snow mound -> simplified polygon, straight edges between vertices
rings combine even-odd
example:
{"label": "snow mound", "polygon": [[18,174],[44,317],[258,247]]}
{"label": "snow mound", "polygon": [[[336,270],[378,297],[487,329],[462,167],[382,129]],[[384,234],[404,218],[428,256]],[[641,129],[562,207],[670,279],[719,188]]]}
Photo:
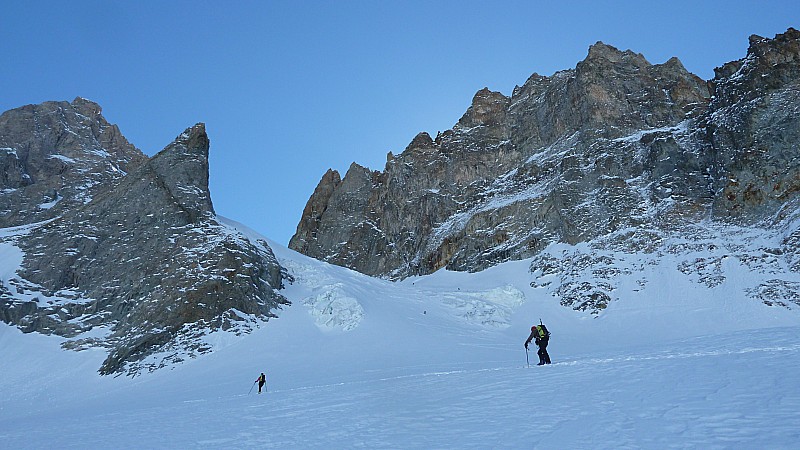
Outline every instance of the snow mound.
{"label": "snow mound", "polygon": [[323,292],[317,295],[306,298],[303,303],[308,309],[318,327],[323,330],[329,330],[340,329],[344,331],[349,331],[357,328],[364,316],[364,310],[360,303],[354,298],[347,295],[344,291],[344,286],[341,282],[331,285],[322,287]]}

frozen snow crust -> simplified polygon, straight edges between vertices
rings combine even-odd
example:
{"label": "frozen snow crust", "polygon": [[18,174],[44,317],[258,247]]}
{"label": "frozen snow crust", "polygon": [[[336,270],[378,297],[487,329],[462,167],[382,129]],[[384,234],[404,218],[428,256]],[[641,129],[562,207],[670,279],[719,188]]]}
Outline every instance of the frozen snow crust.
{"label": "frozen snow crust", "polygon": [[[315,261],[269,241],[279,261],[295,279],[282,293],[294,303],[248,335],[219,332],[204,337],[214,352],[137,378],[99,376],[96,371],[106,352],[91,348],[78,352],[60,350],[64,338],[22,333],[14,327],[0,324],[0,355],[4,362],[0,385],[0,440],[3,448],[675,448],[727,448],[744,445],[756,448],[791,448],[800,440],[797,424],[800,396],[795,377],[800,371],[800,315],[794,302],[770,306],[742,292],[745,270],[728,260],[718,267],[726,280],[711,286],[680,271],[675,254],[637,273],[631,256],[617,255],[618,283],[614,284],[614,300],[597,313],[565,307],[556,295],[559,275],[530,271],[532,260],[507,263],[476,274],[442,271],[393,283]],[[537,368],[534,347],[528,368],[523,342],[540,317],[553,334],[549,350],[555,364]],[[247,393],[262,370],[267,376],[267,394]],[[587,248],[558,247],[547,250],[550,255],[579,254]],[[570,284],[581,276],[578,271],[562,280]],[[238,224],[227,222],[251,237],[258,237]]]}

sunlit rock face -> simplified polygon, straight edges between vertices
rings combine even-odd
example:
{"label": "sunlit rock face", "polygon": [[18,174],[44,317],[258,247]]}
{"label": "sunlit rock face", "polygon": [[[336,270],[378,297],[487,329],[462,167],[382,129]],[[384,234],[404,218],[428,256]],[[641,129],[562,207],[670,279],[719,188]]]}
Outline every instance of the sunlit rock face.
{"label": "sunlit rock face", "polygon": [[589,49],[588,56],[573,69],[547,76],[533,75],[509,97],[483,88],[456,126],[433,137],[421,132],[400,155],[389,154],[384,171],[372,171],[354,164],[343,178],[329,170],[310,199],[290,247],[313,257],[372,275],[394,278],[430,273],[444,267],[452,270],[477,271],[507,260],[532,257],[550,244],[586,242],[629,227],[672,230],[707,218],[738,224],[754,224],[770,218],[790,205],[800,187],[798,148],[800,107],[798,31],[791,29],[771,40],[753,36],[746,57],[717,69],[715,78],[707,82],[688,72],[676,57],[662,64],[651,64],[641,55],[598,42]]}

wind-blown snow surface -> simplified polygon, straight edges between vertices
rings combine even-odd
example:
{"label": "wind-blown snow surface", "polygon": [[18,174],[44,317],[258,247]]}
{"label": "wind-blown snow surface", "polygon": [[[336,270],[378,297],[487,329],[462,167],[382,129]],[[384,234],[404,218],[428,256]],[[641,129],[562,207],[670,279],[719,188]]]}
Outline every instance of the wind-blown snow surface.
{"label": "wind-blown snow surface", "polygon": [[[684,275],[670,270],[648,272],[647,289],[637,295],[622,295],[597,316],[565,308],[542,289],[532,289],[528,261],[509,263],[475,274],[444,272],[392,284],[306,258],[270,241],[280,261],[297,280],[283,292],[294,304],[244,338],[218,332],[208,338],[217,351],[168,369],[134,378],[98,376],[97,370],[105,356],[103,350],[62,351],[61,338],[23,333],[0,323],[0,448],[658,448],[727,448],[748,445],[752,448],[788,448],[800,446],[800,313],[715,289],[674,281]],[[540,317],[553,333],[549,349],[554,365],[528,368],[522,344]],[[268,393],[248,392],[261,371],[267,374]],[[231,221],[228,225],[252,233]]]}

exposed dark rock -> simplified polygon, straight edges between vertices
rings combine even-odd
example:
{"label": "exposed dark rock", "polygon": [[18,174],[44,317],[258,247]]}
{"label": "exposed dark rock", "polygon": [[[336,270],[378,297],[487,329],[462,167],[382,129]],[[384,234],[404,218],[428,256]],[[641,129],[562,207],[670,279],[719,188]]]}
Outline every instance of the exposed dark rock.
{"label": "exposed dark rock", "polygon": [[[550,77],[534,74],[509,97],[484,89],[476,93],[471,106],[454,127],[432,138],[423,132],[400,155],[391,155],[383,172],[370,174],[371,183],[352,183],[349,172],[331,194],[313,195],[308,204],[327,213],[315,217],[313,231],[305,214],[290,247],[317,258],[369,274],[394,278],[430,273],[441,268],[470,271],[480,270],[503,261],[532,256],[552,242],[581,242],[625,226],[655,221],[674,223],[667,209],[654,216],[654,205],[664,205],[675,196],[681,196],[687,206],[680,214],[697,215],[711,200],[713,188],[708,169],[710,156],[690,129],[706,109],[710,99],[709,84],[689,73],[675,57],[660,65],[651,65],[643,56],[598,42],[576,69],[559,72]],[[352,175],[365,179],[366,169]]]}
{"label": "exposed dark rock", "polygon": [[[308,203],[327,213],[316,217],[312,236],[305,214],[297,231],[304,245],[289,245],[305,254],[372,275],[396,278],[429,273],[442,268],[474,272],[504,261],[535,256],[553,242],[580,243],[628,230],[632,236],[679,230],[710,217],[722,223],[767,226],[795,213],[800,182],[800,32],[791,29],[771,40],[753,35],[746,58],[718,67],[714,80],[706,82],[688,72],[676,57],[653,66],[642,55],[598,42],[589,49],[587,58],[574,68],[547,77],[534,74],[509,97],[484,89],[477,93],[470,108],[452,129],[439,133],[435,139],[421,132],[399,156],[390,154],[384,171],[369,175],[372,184],[347,179],[351,176],[366,180],[366,168],[348,175],[323,196],[315,194]],[[591,305],[596,310],[608,300],[598,288],[572,285],[560,289],[570,306]],[[712,269],[719,263],[711,261],[685,268],[706,273],[701,281],[711,286],[718,282]],[[575,292],[591,292],[594,298],[584,303]],[[626,244],[653,249],[652,245],[637,239]]]}
{"label": "exposed dark rock", "polygon": [[[195,355],[209,350],[198,337],[220,328],[243,333],[255,325],[254,320],[274,317],[274,311],[288,301],[277,292],[285,276],[266,242],[253,242],[217,221],[208,189],[208,161],[209,141],[202,123],[183,132],[173,143],[107,190],[99,193],[87,205],[65,211],[60,217],[17,237],[14,242],[24,253],[21,271],[10,283],[18,292],[6,292],[0,312],[4,321],[19,325],[24,330],[79,338],[66,346],[75,349],[100,345],[109,348],[110,354],[100,370],[104,374],[126,371],[133,374],[143,370],[152,370],[183,357]],[[97,327],[109,329],[103,337],[89,339],[81,338],[80,334]]]}
{"label": "exposed dark rock", "polygon": [[89,202],[96,194],[144,163],[148,158],[127,141],[116,125],[109,124],[101,114],[100,105],[77,97],[73,102],[48,102],[38,105],[29,105],[0,114],[0,228],[15,226],[38,222],[56,217],[66,211]]}
{"label": "exposed dark rock", "polygon": [[800,31],[790,29],[771,40],[752,35],[747,55],[744,59],[728,64],[716,70],[714,97],[703,123],[707,126],[708,138],[716,158],[714,216],[743,223],[755,223],[769,217],[800,192],[800,156],[797,149],[800,144]]}

